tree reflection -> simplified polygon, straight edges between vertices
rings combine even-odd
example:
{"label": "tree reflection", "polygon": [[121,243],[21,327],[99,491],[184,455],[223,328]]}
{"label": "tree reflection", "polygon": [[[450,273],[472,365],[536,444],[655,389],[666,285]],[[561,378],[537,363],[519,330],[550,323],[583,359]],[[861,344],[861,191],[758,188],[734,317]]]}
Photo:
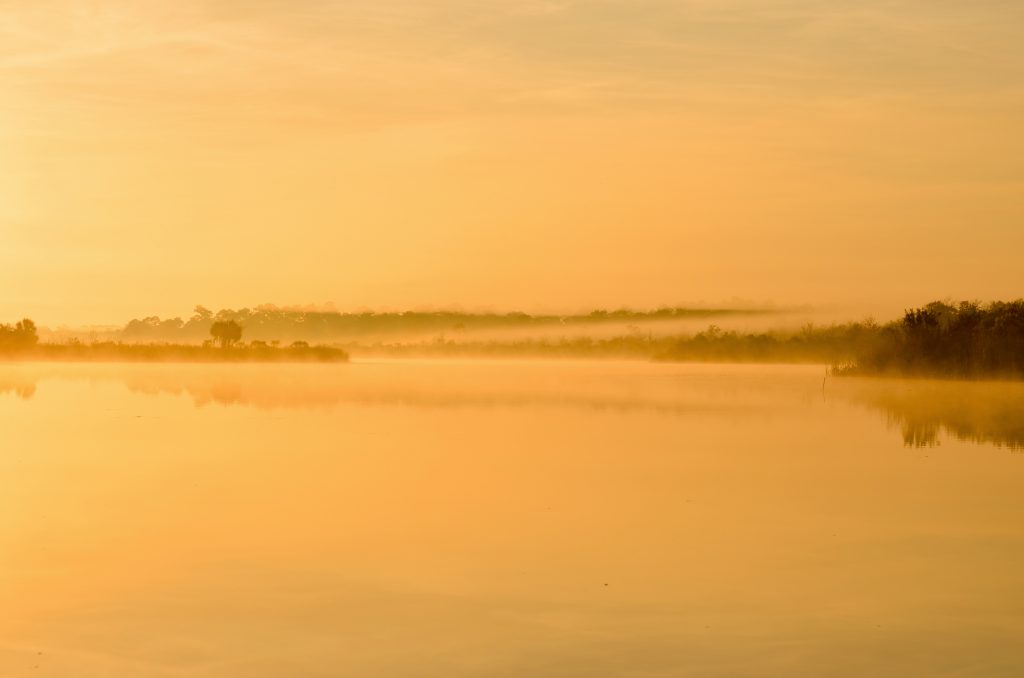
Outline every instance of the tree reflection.
{"label": "tree reflection", "polygon": [[959,440],[1002,447],[1015,451],[1024,451],[1024,384],[1009,382],[977,382],[918,380],[860,379],[839,385],[839,392],[853,400],[884,412],[890,425],[900,429],[905,445],[912,447],[928,447],[940,444],[943,433]]}
{"label": "tree reflection", "polygon": [[[700,377],[702,367],[690,366],[685,373],[655,371],[643,376],[623,367],[579,368],[572,365],[516,363],[516,371],[496,364],[475,366],[470,363],[433,364],[413,363],[357,369],[302,365],[269,365],[243,370],[231,365],[55,365],[0,371],[0,393],[28,400],[35,394],[37,381],[55,379],[119,382],[131,392],[149,396],[186,396],[198,407],[216,406],[247,407],[263,410],[330,410],[343,405],[431,408],[497,408],[542,406],[622,412],[640,411],[675,416],[720,416],[744,418],[775,410],[783,399],[803,394],[807,401],[819,402],[821,383],[818,372],[744,370],[727,376],[712,370],[713,378]],[[826,398],[879,411],[908,447],[920,448],[939,445],[945,437],[1024,452],[1024,383],[861,378],[829,379]]]}

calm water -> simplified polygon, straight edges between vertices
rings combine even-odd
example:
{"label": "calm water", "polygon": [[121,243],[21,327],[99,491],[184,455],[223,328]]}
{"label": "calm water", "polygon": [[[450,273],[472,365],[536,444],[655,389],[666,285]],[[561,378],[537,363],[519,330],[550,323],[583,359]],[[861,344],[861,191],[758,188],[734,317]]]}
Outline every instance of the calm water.
{"label": "calm water", "polygon": [[1024,386],[856,380],[822,382],[822,368],[518,362],[381,362],[340,366],[0,365],[0,676],[294,678],[464,676],[1024,676],[1024,399]]}

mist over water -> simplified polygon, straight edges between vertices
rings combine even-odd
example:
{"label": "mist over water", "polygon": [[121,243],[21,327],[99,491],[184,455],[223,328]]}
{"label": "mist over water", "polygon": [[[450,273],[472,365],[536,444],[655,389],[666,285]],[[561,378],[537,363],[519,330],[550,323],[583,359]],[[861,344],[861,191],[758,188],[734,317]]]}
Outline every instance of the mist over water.
{"label": "mist over water", "polygon": [[11,675],[196,676],[331,676],[336,674],[406,676],[833,675],[1018,675],[1024,668],[1016,643],[1024,629],[1022,463],[1017,407],[1024,399],[1018,385],[829,378],[817,367],[518,361],[368,361],[345,365],[136,365],[6,364],[0,367],[0,421],[6,437],[0,477],[0,669]]}

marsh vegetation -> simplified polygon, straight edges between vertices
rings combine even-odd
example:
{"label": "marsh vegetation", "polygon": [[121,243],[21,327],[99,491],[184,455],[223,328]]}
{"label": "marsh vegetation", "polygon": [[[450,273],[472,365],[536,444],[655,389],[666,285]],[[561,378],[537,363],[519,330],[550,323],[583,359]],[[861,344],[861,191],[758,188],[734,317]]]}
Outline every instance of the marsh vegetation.
{"label": "marsh vegetation", "polygon": [[550,328],[564,329],[691,320],[695,321],[754,316],[771,316],[779,311],[759,308],[694,308],[668,307],[646,311],[624,309],[612,310],[598,309],[583,313],[547,314],[445,311],[359,312],[347,313],[318,308],[282,308],[270,305],[262,305],[255,308],[225,309],[214,312],[202,306],[196,306],[191,317],[162,319],[156,316],[132,320],[105,338],[128,342],[163,342],[186,343],[201,341],[209,335],[211,327],[218,323],[234,322],[244,327],[248,338],[257,340],[306,341],[312,343],[335,343],[403,339],[411,337],[457,336],[487,330],[534,330]]}
{"label": "marsh vegetation", "polygon": [[439,336],[429,341],[357,343],[347,345],[354,352],[394,356],[433,356],[630,358],[674,362],[820,363],[830,365],[835,375],[893,375],[962,378],[1019,378],[1024,376],[1024,300],[983,305],[976,302],[935,302],[906,312],[902,318],[882,325],[872,320],[824,325],[806,324],[799,328],[758,331],[727,330],[713,324],[702,331],[687,335],[659,336],[635,325],[627,334],[609,337],[575,337],[531,338],[508,341],[475,341]]}
{"label": "marsh vegetation", "polygon": [[58,343],[39,343],[35,324],[26,318],[15,325],[0,325],[0,357],[28,360],[137,362],[343,362],[349,359],[348,352],[338,347],[314,345],[299,340],[283,347],[278,341],[270,342],[255,340],[245,343],[241,340],[245,328],[233,321],[212,322],[208,330],[210,337],[199,344],[129,343],[118,341],[95,341],[86,343],[76,339]]}
{"label": "marsh vegetation", "polygon": [[[190,320],[149,318],[131,321],[123,329],[101,340],[83,341],[75,337],[62,341],[40,342],[36,325],[28,318],[13,325],[0,325],[0,354],[41,359],[98,360],[263,361],[283,360],[340,361],[354,355],[398,357],[492,357],[601,358],[686,362],[816,363],[830,365],[834,375],[890,375],[962,378],[1021,378],[1024,374],[1024,300],[983,305],[976,302],[935,302],[905,312],[902,318],[882,325],[871,320],[753,331],[709,325],[701,331],[685,334],[664,334],[653,331],[654,323],[673,319],[752,315],[769,311],[725,309],[663,309],[655,311],[598,311],[572,316],[533,316],[526,314],[419,313],[344,314],[335,312],[286,310],[270,307],[213,313],[200,305]],[[555,332],[521,336],[510,332],[487,340],[467,329],[484,327],[555,328]],[[572,334],[566,328],[624,324],[625,330],[609,335]],[[311,345],[306,338],[348,337],[344,340]]]}
{"label": "marsh vegetation", "polygon": [[878,337],[857,353],[854,362],[837,372],[855,374],[894,374],[920,376],[938,376],[958,378],[1024,377],[1024,299],[1010,302],[994,302],[986,305],[966,301],[958,303],[934,302],[920,308],[908,310],[902,319],[878,329]]}

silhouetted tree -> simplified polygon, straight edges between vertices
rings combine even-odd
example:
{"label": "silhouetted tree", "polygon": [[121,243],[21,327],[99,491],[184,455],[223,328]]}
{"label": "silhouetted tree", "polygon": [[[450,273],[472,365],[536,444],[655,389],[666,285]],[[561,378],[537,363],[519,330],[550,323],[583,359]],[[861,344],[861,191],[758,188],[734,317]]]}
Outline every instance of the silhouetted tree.
{"label": "silhouetted tree", "polygon": [[241,340],[243,330],[242,326],[233,320],[214,322],[210,328],[210,334],[220,344],[222,348],[227,348]]}
{"label": "silhouetted tree", "polygon": [[38,344],[38,336],[36,324],[31,319],[24,319],[13,325],[0,325],[0,351],[12,352],[21,351],[33,348]]}
{"label": "silhouetted tree", "polygon": [[907,310],[903,319],[884,328],[881,342],[857,357],[856,365],[860,372],[890,372],[959,377],[1024,376],[1024,299],[1010,302],[996,302],[984,306],[974,302],[962,302],[956,305],[936,301],[922,308]]}
{"label": "silhouetted tree", "polygon": [[20,343],[25,347],[30,347],[35,346],[38,342],[38,335],[37,328],[34,322],[30,319],[25,318],[17,323],[15,327],[15,332],[20,335]]}

